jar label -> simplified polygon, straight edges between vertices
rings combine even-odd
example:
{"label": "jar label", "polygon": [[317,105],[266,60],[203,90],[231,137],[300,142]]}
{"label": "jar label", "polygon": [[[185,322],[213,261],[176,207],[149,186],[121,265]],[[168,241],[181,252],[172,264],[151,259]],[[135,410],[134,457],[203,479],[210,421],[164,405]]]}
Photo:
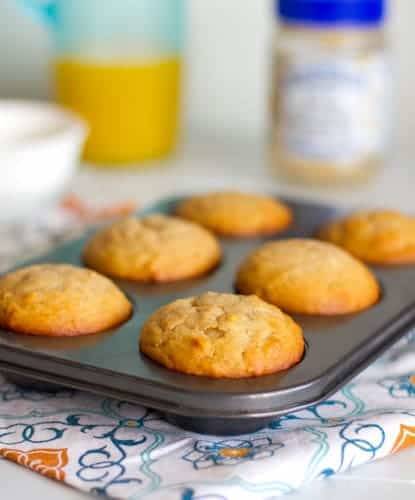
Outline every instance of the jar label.
{"label": "jar label", "polygon": [[346,167],[372,155],[378,155],[384,153],[386,134],[387,73],[384,53],[378,53],[359,58],[333,58],[320,56],[314,59],[298,57],[295,61],[284,62],[284,68],[280,77],[281,85],[279,92],[277,126],[278,140],[286,155],[313,162],[330,163]]}

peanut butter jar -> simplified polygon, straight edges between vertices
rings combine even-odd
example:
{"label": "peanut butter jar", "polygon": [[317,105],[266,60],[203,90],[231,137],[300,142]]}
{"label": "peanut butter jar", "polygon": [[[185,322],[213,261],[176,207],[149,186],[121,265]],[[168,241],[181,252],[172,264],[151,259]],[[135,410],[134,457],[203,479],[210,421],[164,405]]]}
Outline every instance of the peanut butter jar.
{"label": "peanut butter jar", "polygon": [[385,157],[389,124],[389,82],[390,74],[387,55],[387,40],[385,32],[386,10],[386,0],[279,0],[275,3],[278,26],[273,44],[273,65],[272,78],[270,158],[273,171],[298,182],[327,185],[359,182],[367,179],[379,169]]}

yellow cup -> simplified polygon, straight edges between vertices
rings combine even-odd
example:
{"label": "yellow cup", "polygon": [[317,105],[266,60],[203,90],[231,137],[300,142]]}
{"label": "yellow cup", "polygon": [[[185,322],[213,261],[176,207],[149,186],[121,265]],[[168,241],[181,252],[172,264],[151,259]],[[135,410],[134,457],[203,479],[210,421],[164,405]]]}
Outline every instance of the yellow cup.
{"label": "yellow cup", "polygon": [[89,125],[90,132],[85,151],[85,159],[98,164],[115,166],[141,162],[167,155],[175,146],[178,130],[182,60],[185,32],[185,0],[18,0],[28,11],[36,14],[49,30],[54,43],[55,55],[53,66],[57,102],[80,114]]}
{"label": "yellow cup", "polygon": [[180,95],[182,62],[180,56],[146,59],[124,59],[106,60],[87,58],[60,57],[55,60],[54,69],[57,101],[75,111],[87,121],[90,127],[90,134],[86,144],[84,157],[87,161],[108,166],[117,166],[127,163],[140,162],[165,156],[174,148],[178,133],[178,120]]}

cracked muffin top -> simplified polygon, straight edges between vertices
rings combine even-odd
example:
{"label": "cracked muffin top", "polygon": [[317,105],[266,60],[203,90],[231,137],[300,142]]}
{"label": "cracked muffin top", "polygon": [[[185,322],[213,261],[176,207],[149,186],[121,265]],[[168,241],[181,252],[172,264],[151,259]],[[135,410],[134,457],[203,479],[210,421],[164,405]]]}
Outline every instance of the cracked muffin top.
{"label": "cracked muffin top", "polygon": [[213,234],[199,225],[174,217],[159,214],[155,214],[142,218],[130,217],[117,222],[99,231],[88,241],[84,250],[83,258],[87,266],[109,276],[141,282],[169,282],[196,277],[207,273],[219,263],[221,256],[221,251],[219,243]]}
{"label": "cracked muffin top", "polygon": [[255,296],[244,296],[209,292],[200,296],[177,300],[157,310],[143,326],[139,342],[141,351],[158,363],[170,369],[188,374],[218,378],[241,378],[254,377],[273,373],[290,368],[301,360],[304,350],[304,341],[301,327],[279,309]]}
{"label": "cracked muffin top", "polygon": [[181,217],[196,222],[218,234],[230,237],[252,237],[273,234],[283,231],[289,227],[293,219],[292,211],[288,206],[273,197],[250,193],[244,193],[236,191],[222,191],[193,196],[181,202],[176,208],[176,214]]}
{"label": "cracked muffin top", "polygon": [[380,287],[375,276],[367,266],[337,246],[317,240],[295,238],[266,243],[247,257],[237,273],[236,288],[240,293],[256,295],[290,313],[318,315],[339,315],[359,312],[372,306],[379,300]]}
{"label": "cracked muffin top", "polygon": [[396,211],[386,210],[373,210],[356,212],[346,217],[333,221],[321,228],[318,234],[319,238],[337,245],[348,251],[358,258],[368,263],[383,265],[415,264],[415,218]]}
{"label": "cracked muffin top", "polygon": [[101,332],[116,326],[128,319],[132,311],[132,306],[124,294],[111,280],[91,270],[64,264],[45,264],[26,267],[10,273],[0,278],[0,327],[20,333],[49,336],[75,336]]}

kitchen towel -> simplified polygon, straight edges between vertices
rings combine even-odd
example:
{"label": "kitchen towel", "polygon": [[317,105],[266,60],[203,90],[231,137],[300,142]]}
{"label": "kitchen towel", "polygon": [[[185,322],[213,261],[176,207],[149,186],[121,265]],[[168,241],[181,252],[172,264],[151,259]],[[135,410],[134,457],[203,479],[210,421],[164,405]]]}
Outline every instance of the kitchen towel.
{"label": "kitchen towel", "polygon": [[411,335],[367,371],[326,401],[297,412],[276,419],[266,428],[256,433],[227,438],[199,435],[183,431],[167,423],[155,412],[126,402],[94,396],[66,389],[56,393],[37,392],[18,387],[4,379],[0,380],[0,455],[53,479],[64,482],[78,489],[108,497],[124,499],[179,500],[269,500],[297,489],[309,482],[397,452],[415,443],[415,348]]}

